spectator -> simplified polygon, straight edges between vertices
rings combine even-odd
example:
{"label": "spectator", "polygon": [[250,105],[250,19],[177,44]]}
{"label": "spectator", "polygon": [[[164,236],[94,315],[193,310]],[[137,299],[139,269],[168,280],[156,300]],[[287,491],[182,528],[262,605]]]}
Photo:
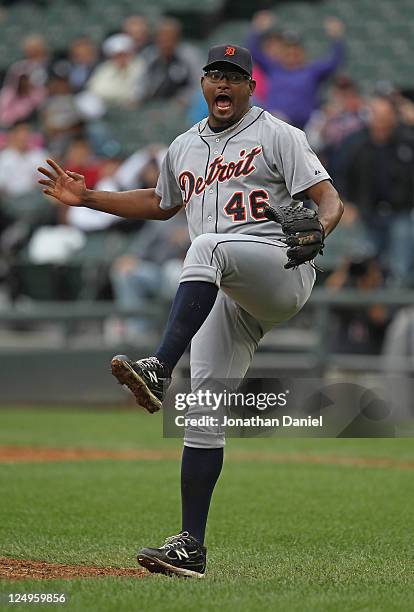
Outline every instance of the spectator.
{"label": "spectator", "polygon": [[355,145],[349,150],[345,171],[347,197],[357,205],[366,224],[383,265],[387,266],[393,284],[401,286],[413,286],[414,282],[413,268],[414,258],[414,224],[413,213],[414,191],[414,140],[411,132],[399,126],[395,109],[391,101],[385,98],[376,98],[370,102],[370,112],[368,129],[360,133]]}
{"label": "spectator", "polygon": [[73,40],[69,48],[69,60],[70,64],[69,75],[69,81],[73,92],[78,92],[83,90],[98,62],[99,58],[98,50],[92,40],[86,36],[82,36]]}
{"label": "spectator", "polygon": [[64,161],[65,168],[73,172],[81,174],[85,177],[85,184],[88,189],[94,189],[99,179],[100,179],[102,163],[95,158],[91,147],[87,139],[82,136],[77,136],[69,145]]}
{"label": "spectator", "polygon": [[[166,152],[164,147],[153,145],[135,153],[123,162],[115,159],[106,160],[100,167],[101,178],[96,184],[95,189],[102,191],[116,191],[155,187],[159,175],[161,164]],[[84,207],[72,207],[67,209],[68,223],[86,232],[114,227],[123,231],[137,231],[143,226],[141,221],[121,219],[117,216]],[[83,171],[75,170],[83,175]]]}
{"label": "spectator", "polygon": [[43,164],[45,159],[48,155],[46,151],[42,149],[35,149],[31,148],[30,144],[32,136],[32,131],[30,125],[22,122],[17,124],[11,128],[8,134],[8,142],[6,148],[0,152],[0,194],[8,196],[21,196],[34,191],[37,195],[38,191],[37,181],[38,177],[37,167]]}
{"label": "spectator", "polygon": [[24,59],[17,61],[10,66],[4,81],[4,87],[2,91],[3,97],[1,110],[4,120],[0,118],[0,122],[7,126],[12,125],[14,121],[21,121],[29,118],[31,113],[36,109],[40,103],[39,99],[45,97],[46,93],[43,88],[48,78],[48,72],[50,64],[50,53],[44,38],[38,34],[31,34],[23,39],[22,46],[24,55]]}
{"label": "spectator", "polygon": [[[75,227],[84,232],[88,232],[104,230],[116,225],[122,221],[118,216],[84,207],[72,207],[66,209],[67,221],[69,225]],[[94,187],[101,191],[117,191],[119,188],[115,178],[116,173],[122,163],[120,159],[105,159],[100,168],[100,178]]]}
{"label": "spectator", "polygon": [[[284,50],[284,41],[282,33],[275,27],[275,19],[273,14],[269,11],[261,11],[256,14],[254,23],[256,29],[262,32],[261,45],[264,54],[276,62],[281,62]],[[254,62],[253,69],[253,77],[256,82],[256,88],[254,94],[254,98],[261,107],[266,107],[269,88],[268,78],[266,72],[262,69],[258,63]]]}
{"label": "spectator", "polygon": [[[413,379],[414,373],[414,307],[410,306],[401,309],[395,314],[387,330],[383,348],[384,364],[386,373],[391,374],[398,375],[399,389],[398,387],[399,399],[402,391],[401,384],[403,384],[403,376],[408,376]],[[411,412],[413,414],[412,389],[411,383],[408,387],[408,396],[406,405],[410,406]]]}
{"label": "spectator", "polygon": [[324,164],[331,176],[335,177],[337,188],[344,149],[343,144],[348,137],[364,128],[367,122],[367,105],[365,100],[361,95],[356,84],[349,77],[340,76],[335,79],[328,102],[319,110],[314,111],[305,129],[310,145],[324,159]]}
{"label": "spectator", "polygon": [[9,70],[2,88],[0,92],[0,123],[7,128],[17,122],[32,119],[36,114],[46,97],[47,91],[43,85],[32,82],[29,67],[25,62],[20,62],[14,66],[14,68]]}
{"label": "spectator", "polygon": [[[375,304],[367,308],[363,307],[356,309],[334,308],[335,324],[331,332],[331,350],[338,353],[363,354],[380,354],[386,329],[388,322],[388,311],[382,304]],[[328,277],[325,286],[336,291],[344,289],[355,289],[362,293],[376,290],[383,286],[384,278],[378,259],[371,257],[360,256],[356,255],[344,261],[342,265]]]}
{"label": "spectator", "polygon": [[143,78],[136,83],[138,99],[143,102],[154,99],[175,99],[183,104],[188,105],[200,78],[201,61],[197,49],[181,43],[181,25],[177,20],[170,18],[164,18],[158,25],[155,37],[155,44],[148,48],[143,55],[146,63]]}
{"label": "spectator", "polygon": [[89,90],[109,105],[125,107],[132,106],[136,98],[135,92],[137,83],[141,79],[144,69],[144,65],[141,59],[134,56],[134,42],[132,38],[126,34],[115,34],[106,39],[103,45],[103,50],[104,54],[108,59],[97,67],[93,73],[89,81],[87,86]]}
{"label": "spectator", "polygon": [[253,96],[254,103],[262,107],[264,107],[266,103],[268,92],[268,80],[265,72],[261,69],[259,65],[255,64],[253,67],[253,78],[256,83],[256,87]]}
{"label": "spectator", "polygon": [[324,250],[323,256],[318,256],[316,262],[325,270],[334,270],[344,261],[350,252],[357,253],[361,256],[373,255],[375,251],[373,244],[369,239],[367,228],[363,222],[356,206],[349,202],[344,201],[344,212],[340,223],[335,232],[335,240],[327,241]]}
{"label": "spectator", "polygon": [[407,96],[400,92],[396,92],[393,98],[393,101],[397,110],[399,118],[402,124],[406,126],[410,129],[414,129],[414,101]]}
{"label": "spectator", "polygon": [[48,90],[48,96],[42,110],[42,127],[46,135],[50,152],[59,158],[61,158],[66,150],[72,138],[81,133],[83,129],[83,118],[70,85],[67,64],[56,64],[47,84]]}
{"label": "spectator", "polygon": [[24,59],[19,61],[12,65],[12,69],[19,69],[19,65],[23,61],[25,66],[29,72],[32,83],[38,85],[45,85],[48,77],[48,73],[50,65],[50,52],[44,37],[40,34],[31,34],[23,39],[22,48],[23,46]]}
{"label": "spectator", "polygon": [[[116,179],[116,175],[123,162],[121,158],[114,157],[103,160],[100,166],[100,177],[95,186],[95,189],[99,191],[115,191],[119,189],[119,185]],[[99,211],[91,211],[94,212],[101,212]],[[93,210],[91,209],[85,209],[86,210]]]}
{"label": "spectator", "polygon": [[129,190],[141,188],[154,187],[156,185],[162,162],[167,150],[165,146],[153,144],[136,152],[123,162],[117,171],[115,177],[117,185],[116,189]]}
{"label": "spectator", "polygon": [[[180,213],[166,223],[159,224],[151,221],[145,223],[145,231],[139,234],[135,242],[131,246],[128,253],[116,260],[111,270],[111,279],[116,302],[121,307],[127,309],[138,309],[149,299],[160,298],[170,302],[174,296],[178,285],[184,258],[190,244],[187,226],[184,215]],[[150,328],[154,322],[143,317],[132,317],[127,320],[126,337],[129,342],[142,341],[142,335],[155,330]]]}
{"label": "spectator", "polygon": [[342,22],[335,18],[330,18],[325,21],[325,30],[328,36],[332,41],[331,51],[327,57],[311,62],[306,62],[306,56],[304,48],[299,38],[292,34],[284,34],[282,45],[274,45],[265,47],[268,53],[262,48],[262,38],[264,34],[268,39],[268,29],[264,29],[264,22],[268,26],[270,19],[264,20],[262,11],[253,19],[251,32],[248,37],[247,44],[252,54],[254,62],[267,74],[269,88],[265,106],[266,110],[288,121],[299,128],[303,128],[308,121],[313,110],[319,106],[318,94],[321,83],[333,74],[344,59],[345,47],[343,39],[344,29]]}
{"label": "spectator", "polygon": [[123,32],[131,37],[134,42],[134,49],[136,54],[141,53],[144,49],[148,47],[151,42],[150,30],[147,18],[141,15],[131,15],[124,20],[123,25]]}

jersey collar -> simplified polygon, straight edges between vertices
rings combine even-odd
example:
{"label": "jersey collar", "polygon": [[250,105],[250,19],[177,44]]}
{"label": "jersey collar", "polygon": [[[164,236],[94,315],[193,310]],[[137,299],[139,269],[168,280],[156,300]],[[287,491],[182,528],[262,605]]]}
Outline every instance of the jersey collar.
{"label": "jersey collar", "polygon": [[221,137],[226,136],[244,127],[257,118],[261,112],[263,112],[261,108],[253,106],[247,112],[239,121],[228,128],[222,131],[218,132],[213,132],[210,128],[208,124],[208,118],[202,120],[198,125],[198,132],[200,136],[205,137]]}

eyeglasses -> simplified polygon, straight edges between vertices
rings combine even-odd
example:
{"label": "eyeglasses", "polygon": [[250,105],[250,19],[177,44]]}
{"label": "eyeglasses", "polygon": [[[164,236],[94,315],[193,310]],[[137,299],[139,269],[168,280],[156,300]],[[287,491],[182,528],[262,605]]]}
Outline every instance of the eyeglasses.
{"label": "eyeglasses", "polygon": [[230,83],[235,84],[239,84],[246,80],[251,80],[251,77],[249,75],[238,72],[224,72],[220,70],[211,70],[205,72],[204,75],[210,82],[215,83],[220,82],[223,78],[227,79]]}

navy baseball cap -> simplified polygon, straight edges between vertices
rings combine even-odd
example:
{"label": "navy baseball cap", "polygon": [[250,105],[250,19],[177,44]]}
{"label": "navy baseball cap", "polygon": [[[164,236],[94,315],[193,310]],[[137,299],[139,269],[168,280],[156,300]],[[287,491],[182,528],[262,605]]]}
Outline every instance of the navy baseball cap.
{"label": "navy baseball cap", "polygon": [[203,68],[203,70],[208,70],[212,68],[214,64],[224,62],[237,67],[241,69],[250,76],[252,75],[252,59],[249,49],[235,45],[219,45],[209,48],[207,64]]}

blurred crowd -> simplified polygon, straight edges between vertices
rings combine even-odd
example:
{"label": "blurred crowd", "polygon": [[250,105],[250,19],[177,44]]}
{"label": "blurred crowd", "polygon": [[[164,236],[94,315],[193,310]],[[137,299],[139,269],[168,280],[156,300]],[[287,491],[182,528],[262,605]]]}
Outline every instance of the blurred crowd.
{"label": "blurred crowd", "polygon": [[[199,83],[202,58],[197,48],[183,41],[180,22],[170,17],[163,17],[152,27],[142,15],[131,15],[98,45],[85,35],[78,36],[64,52],[53,53],[40,33],[29,34],[22,42],[22,58],[4,70],[0,92],[0,237],[2,289],[11,301],[28,298],[41,299],[111,298],[128,308],[139,306],[141,298],[158,297],[162,285],[162,299],[170,300],[178,281],[177,261],[182,260],[189,244],[185,218],[181,215],[169,226],[122,220],[115,216],[84,208],[68,209],[45,197],[39,188],[37,168],[50,156],[57,160],[66,168],[84,175],[88,188],[111,191],[155,187],[167,143],[156,142],[125,156],[121,142],[117,143],[106,118],[113,108],[134,116],[156,99],[188,109]],[[129,321],[127,334],[135,334],[150,327],[150,322]]]}
{"label": "blurred crowd", "polygon": [[[81,208],[67,210],[46,198],[37,187],[37,167],[50,155],[70,170],[85,175],[87,187],[110,191],[155,186],[168,142],[156,142],[127,156],[115,142],[106,115],[114,108],[131,115],[160,100],[185,110],[189,126],[206,116],[207,110],[199,86],[203,56],[197,47],[183,39],[180,22],[170,17],[162,17],[155,25],[139,14],[130,16],[97,45],[90,37],[80,34],[67,49],[53,54],[42,34],[30,32],[22,42],[22,58],[3,70],[0,92],[0,274],[3,292],[11,300],[30,298],[64,299],[73,298],[113,299],[126,308],[137,307],[150,296],[169,301],[175,291],[181,263],[189,243],[185,220],[182,215],[167,223],[125,221],[111,215]],[[274,12],[261,11],[253,16],[245,43],[254,59],[255,103],[280,118],[305,131],[311,145],[323,161],[345,203],[345,216],[328,244],[320,264],[327,272],[318,280],[335,292],[349,287],[363,292],[381,288],[414,288],[414,92],[385,82],[373,84],[371,92],[363,92],[347,68],[347,46],[345,24],[333,17],[325,20],[326,52],[322,57],[309,59],[306,52],[306,28],[302,33],[283,30]],[[379,353],[387,327],[396,312],[376,305],[366,309],[336,311],[337,328],[332,334],[333,349],[340,352]],[[151,329],[148,319],[130,318],[122,332],[139,337]],[[52,269],[56,282],[48,283],[49,295],[37,291],[44,280],[39,271]],[[76,269],[78,277],[72,288],[68,286],[68,265]]]}

